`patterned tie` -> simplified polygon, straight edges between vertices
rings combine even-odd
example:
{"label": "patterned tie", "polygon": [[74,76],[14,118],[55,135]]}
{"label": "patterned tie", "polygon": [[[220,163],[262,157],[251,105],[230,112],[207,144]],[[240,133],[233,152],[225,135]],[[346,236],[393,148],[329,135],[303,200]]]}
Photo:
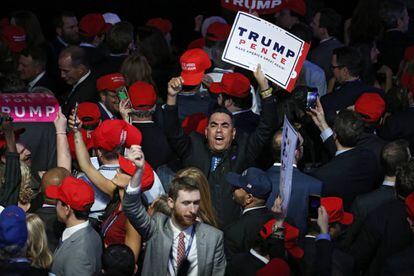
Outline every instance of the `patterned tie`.
{"label": "patterned tie", "polygon": [[185,236],[184,232],[180,232],[180,233],[178,236],[179,238],[177,250],[177,267],[178,269],[184,260],[185,258],[185,242],[184,240]]}

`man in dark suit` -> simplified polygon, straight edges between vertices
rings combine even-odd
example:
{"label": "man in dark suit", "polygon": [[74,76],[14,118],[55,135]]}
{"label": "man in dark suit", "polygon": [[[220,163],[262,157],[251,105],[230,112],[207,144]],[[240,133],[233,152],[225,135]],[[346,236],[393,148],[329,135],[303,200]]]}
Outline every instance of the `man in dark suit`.
{"label": "man in dark suit", "polygon": [[[307,225],[308,203],[309,195],[321,195],[322,185],[321,181],[302,172],[297,168],[297,164],[303,156],[303,145],[304,141],[302,136],[299,133],[299,139],[297,143],[297,148],[295,152],[294,165],[292,179],[292,187],[290,199],[287,212],[286,221],[291,224],[299,228],[301,237],[307,233]],[[282,139],[282,129],[276,132],[273,138],[272,145],[275,162],[272,167],[267,170],[266,174],[272,184],[272,191],[268,199],[266,204],[268,208],[271,208],[276,198],[279,194],[280,168],[281,164],[280,162]]]}
{"label": "man in dark suit", "polygon": [[395,189],[398,199],[394,199],[382,205],[370,213],[364,221],[359,234],[350,248],[350,253],[354,258],[357,271],[366,273],[368,275],[379,275],[383,268],[387,258],[407,248],[412,242],[414,237],[407,219],[406,207],[403,200],[414,191],[414,160],[411,160],[398,168],[396,175]]}
{"label": "man in dark suit", "polygon": [[[337,150],[334,158],[316,170],[311,174],[323,182],[322,196],[336,196],[342,198],[344,202],[345,209],[348,210],[355,197],[360,194],[366,193],[374,189],[375,182],[377,178],[378,171],[376,158],[374,154],[368,150],[356,147],[358,137],[360,136],[364,129],[364,124],[360,115],[352,111],[346,110],[342,110],[338,115],[335,120],[333,129],[335,142]],[[322,109],[318,103],[318,108],[311,110],[313,114],[323,115]]]}
{"label": "man in dark suit", "polygon": [[17,70],[18,70],[20,79],[26,83],[28,92],[32,92],[37,87],[45,88],[49,90],[54,93],[58,93],[56,84],[54,80],[48,74],[45,69],[47,58],[45,50],[41,48],[25,48],[21,53],[19,57],[19,62]]}
{"label": "man in dark suit", "polygon": [[62,181],[60,186],[51,185],[46,190],[46,196],[53,199],[57,199],[57,203],[56,208],[58,220],[65,224],[66,228],[63,232],[60,242],[54,254],[51,272],[57,276],[70,275],[94,275],[101,271],[102,240],[100,236],[90,225],[88,221],[89,210],[94,201],[94,191],[85,181],[69,176]]}
{"label": "man in dark suit", "polygon": [[60,167],[56,167],[47,171],[43,176],[41,182],[41,190],[43,194],[44,198],[44,202],[41,208],[37,209],[35,213],[42,219],[45,224],[48,243],[49,249],[54,252],[59,243],[59,240],[65,228],[64,224],[58,221],[57,217],[56,208],[56,200],[50,199],[44,193],[48,186],[54,185],[58,186],[62,183],[63,179],[70,175],[70,172],[65,169]]}
{"label": "man in dark suit", "polygon": [[357,196],[354,201],[351,207],[351,211],[354,215],[355,221],[349,230],[348,237],[352,240],[359,232],[363,222],[368,214],[379,206],[396,198],[395,189],[394,190],[396,175],[397,166],[398,167],[408,162],[411,156],[408,144],[405,140],[396,140],[386,145],[383,150],[381,155],[381,159],[385,173],[385,177],[381,186],[377,189],[369,193]]}
{"label": "man in dark suit", "polygon": [[233,255],[238,253],[247,252],[252,246],[257,237],[257,235],[262,226],[274,216],[265,205],[267,199],[270,194],[272,188],[271,183],[264,172],[257,168],[251,167],[244,171],[241,175],[231,172],[227,174],[226,179],[234,187],[233,198],[243,209],[242,216],[235,222],[227,226],[224,230],[226,257],[229,260]]}
{"label": "man in dark suit", "polygon": [[130,148],[128,158],[137,168],[126,190],[123,203],[123,209],[132,225],[141,235],[147,244],[143,267],[142,275],[224,275],[226,263],[224,253],[222,232],[215,228],[196,220],[200,202],[200,192],[197,184],[192,179],[185,177],[174,179],[169,190],[168,206],[172,209],[171,217],[157,212],[152,218],[147,213],[141,201],[141,179],[144,163],[143,152],[139,146],[135,145]]}
{"label": "man in dark suit", "polygon": [[252,104],[252,95],[250,92],[251,87],[249,79],[240,73],[227,73],[222,76],[221,82],[211,83],[209,90],[213,93],[218,94],[217,101],[219,105],[229,110],[233,115],[236,129],[248,133],[252,133],[258,125],[260,117],[251,110]]}
{"label": "man in dark suit", "polygon": [[362,57],[358,50],[351,47],[345,46],[346,47],[336,48],[333,52],[330,65],[334,76],[339,85],[335,90],[321,97],[321,102],[329,122],[333,120],[336,113],[338,111],[353,105],[357,99],[362,95],[360,94],[367,92],[380,94],[383,98],[385,94],[383,90],[365,84],[359,77],[362,70],[363,62]]}
{"label": "man in dark suit", "polygon": [[94,76],[89,68],[89,63],[88,63],[85,51],[81,48],[77,46],[71,46],[66,48],[60,53],[59,60],[59,67],[61,72],[61,76],[67,84],[72,86],[71,90],[64,94],[61,104],[62,106],[62,112],[67,117],[69,116],[76,102],[78,103],[87,101],[92,102],[97,102],[96,81]]}

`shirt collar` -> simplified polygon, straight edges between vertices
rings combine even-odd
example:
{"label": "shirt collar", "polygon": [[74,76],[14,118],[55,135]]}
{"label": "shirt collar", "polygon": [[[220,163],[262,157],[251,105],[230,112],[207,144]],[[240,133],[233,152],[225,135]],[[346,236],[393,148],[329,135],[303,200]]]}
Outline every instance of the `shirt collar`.
{"label": "shirt collar", "polygon": [[251,109],[246,109],[248,110],[241,110],[233,112],[232,111],[232,115],[235,115],[247,112],[251,111]]}
{"label": "shirt collar", "polygon": [[382,185],[386,186],[393,187],[395,186],[395,182],[391,181],[386,181],[384,180],[382,184]]}
{"label": "shirt collar", "polygon": [[82,42],[82,44],[81,42],[79,46],[88,47],[92,48],[96,48],[96,46],[92,44],[84,42]]}
{"label": "shirt collar", "polygon": [[214,73],[233,73],[234,71],[235,70],[229,69],[224,69],[217,67],[216,67],[211,71]]}
{"label": "shirt collar", "polygon": [[261,255],[256,251],[254,249],[250,249],[250,253],[257,258],[263,262],[263,263],[268,264],[269,260]]}
{"label": "shirt collar", "polygon": [[79,224],[65,229],[62,234],[62,242],[69,238],[72,235],[76,232],[80,230],[89,226],[89,221],[85,221],[85,222]]}
{"label": "shirt collar", "polygon": [[182,232],[184,232],[185,236],[185,239],[188,240],[191,235],[191,234],[193,230],[194,225],[191,225],[191,226],[187,228],[182,231],[176,227],[172,221],[172,219],[170,219],[170,225],[173,232],[173,238],[174,240],[178,238],[178,235]]}
{"label": "shirt collar", "polygon": [[[281,164],[281,163],[276,162],[272,165],[275,166],[279,166],[280,168]],[[293,164],[293,167],[296,168],[297,168],[297,164]]]}
{"label": "shirt collar", "polygon": [[57,39],[60,43],[66,47],[68,47],[68,43],[67,43],[59,36],[57,36]]}
{"label": "shirt collar", "polygon": [[248,212],[249,211],[255,210],[258,209],[266,208],[266,206],[259,206],[257,207],[253,207],[244,209],[242,214],[244,214]]}
{"label": "shirt collar", "polygon": [[30,82],[28,83],[29,89],[30,91],[38,81],[44,76],[46,72],[44,71],[42,72],[38,75]]}
{"label": "shirt collar", "polygon": [[88,72],[83,76],[79,79],[77,83],[73,85],[73,89],[74,89],[88,77],[91,73],[91,72],[89,69]]}
{"label": "shirt collar", "polygon": [[102,102],[98,102],[100,105],[104,110],[106,112],[110,119],[114,119],[114,115],[110,112]]}
{"label": "shirt collar", "polygon": [[346,149],[342,150],[337,150],[335,154],[335,156],[337,156],[347,151],[352,150],[350,149]]}

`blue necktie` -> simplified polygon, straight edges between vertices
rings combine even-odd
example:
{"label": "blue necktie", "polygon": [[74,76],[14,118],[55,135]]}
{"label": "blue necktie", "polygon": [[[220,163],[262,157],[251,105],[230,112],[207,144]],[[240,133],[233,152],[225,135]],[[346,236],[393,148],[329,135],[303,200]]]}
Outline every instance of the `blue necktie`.
{"label": "blue necktie", "polygon": [[211,171],[215,171],[215,170],[220,162],[221,161],[221,157],[213,156],[211,162]]}

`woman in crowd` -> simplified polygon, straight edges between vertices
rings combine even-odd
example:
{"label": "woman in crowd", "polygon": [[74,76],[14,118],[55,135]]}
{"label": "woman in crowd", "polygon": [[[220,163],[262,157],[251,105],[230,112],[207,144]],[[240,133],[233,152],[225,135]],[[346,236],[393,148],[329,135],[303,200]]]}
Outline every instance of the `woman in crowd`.
{"label": "woman in crowd", "polygon": [[31,262],[31,266],[36,268],[47,269],[51,266],[52,262],[52,255],[48,247],[46,234],[44,222],[40,218],[37,214],[27,214],[26,217],[28,233],[27,248],[27,257]]}

